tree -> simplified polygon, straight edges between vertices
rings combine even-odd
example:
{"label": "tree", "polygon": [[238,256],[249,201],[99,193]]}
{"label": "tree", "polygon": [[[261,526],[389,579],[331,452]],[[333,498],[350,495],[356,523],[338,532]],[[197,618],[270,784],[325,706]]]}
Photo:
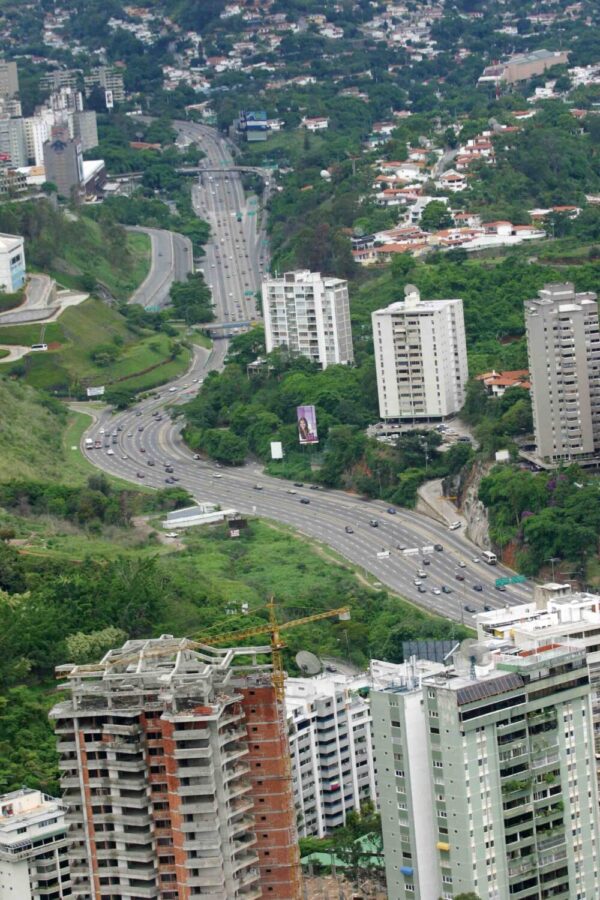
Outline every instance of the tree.
{"label": "tree", "polygon": [[107,651],[123,644],[127,636],[126,632],[121,629],[109,626],[103,629],[89,633],[78,632],[67,636],[66,641],[67,652],[69,661],[76,664],[82,664],[98,662]]}
{"label": "tree", "polygon": [[451,227],[453,223],[452,217],[444,201],[432,200],[423,210],[420,223],[422,228],[427,231],[436,231],[442,229]]}

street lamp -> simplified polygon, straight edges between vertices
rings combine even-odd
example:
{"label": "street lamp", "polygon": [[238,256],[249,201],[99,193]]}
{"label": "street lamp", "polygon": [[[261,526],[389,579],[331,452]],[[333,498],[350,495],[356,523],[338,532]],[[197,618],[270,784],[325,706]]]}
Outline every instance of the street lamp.
{"label": "street lamp", "polygon": [[562,558],[556,557],[551,557],[544,560],[547,561],[551,563],[552,579],[553,583],[555,579],[555,573],[554,569],[555,563],[560,562]]}

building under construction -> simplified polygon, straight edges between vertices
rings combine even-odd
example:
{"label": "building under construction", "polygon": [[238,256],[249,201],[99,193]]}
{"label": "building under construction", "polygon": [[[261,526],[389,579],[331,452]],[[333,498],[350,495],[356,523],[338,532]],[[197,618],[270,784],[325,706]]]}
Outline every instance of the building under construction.
{"label": "building under construction", "polygon": [[263,897],[297,900],[301,895],[296,829],[285,716],[269,656],[270,646],[219,649],[163,635],[160,639],[127,641],[121,649],[110,651],[99,664],[59,667],[69,698],[55,706],[50,716],[55,720],[67,815],[73,897],[83,900],[189,900],[252,900]]}

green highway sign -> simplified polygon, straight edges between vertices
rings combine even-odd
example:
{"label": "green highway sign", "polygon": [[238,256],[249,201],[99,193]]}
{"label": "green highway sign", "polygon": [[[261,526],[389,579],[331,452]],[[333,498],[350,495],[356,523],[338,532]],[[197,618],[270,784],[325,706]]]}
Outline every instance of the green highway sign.
{"label": "green highway sign", "polygon": [[526,580],[525,576],[521,575],[514,575],[516,576],[496,578],[495,583],[496,587],[509,585],[510,584],[517,584],[524,583]]}

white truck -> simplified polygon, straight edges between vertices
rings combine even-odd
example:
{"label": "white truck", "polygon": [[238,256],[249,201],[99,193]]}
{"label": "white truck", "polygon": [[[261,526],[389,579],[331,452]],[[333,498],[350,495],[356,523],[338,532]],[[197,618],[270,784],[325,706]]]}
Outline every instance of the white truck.
{"label": "white truck", "polygon": [[85,437],[85,448],[88,449],[92,449],[94,446],[94,441],[91,437],[87,437],[86,439]]}

